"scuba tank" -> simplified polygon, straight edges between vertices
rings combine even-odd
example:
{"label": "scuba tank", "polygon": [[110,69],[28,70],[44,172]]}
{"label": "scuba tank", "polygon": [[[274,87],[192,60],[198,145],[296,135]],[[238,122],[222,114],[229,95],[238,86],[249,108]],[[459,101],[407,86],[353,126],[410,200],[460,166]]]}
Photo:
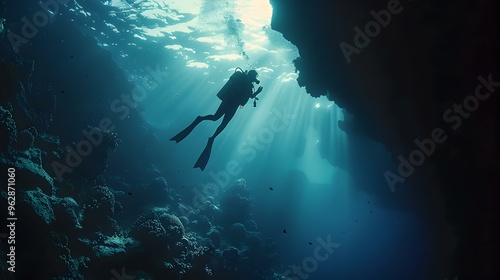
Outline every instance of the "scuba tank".
{"label": "scuba tank", "polygon": [[218,98],[223,101],[236,95],[238,90],[239,85],[243,80],[246,76],[246,72],[244,71],[239,67],[237,67],[234,72],[226,83],[217,94]]}
{"label": "scuba tank", "polygon": [[[234,72],[226,83],[217,94],[218,98],[223,101],[231,99],[239,102],[241,106],[244,106],[247,102],[249,98],[242,94],[250,89],[243,87],[247,85],[247,75],[248,71],[244,71],[241,67],[237,67]],[[256,108],[256,100],[259,99],[255,97],[253,104]],[[252,94],[254,90],[252,85]]]}

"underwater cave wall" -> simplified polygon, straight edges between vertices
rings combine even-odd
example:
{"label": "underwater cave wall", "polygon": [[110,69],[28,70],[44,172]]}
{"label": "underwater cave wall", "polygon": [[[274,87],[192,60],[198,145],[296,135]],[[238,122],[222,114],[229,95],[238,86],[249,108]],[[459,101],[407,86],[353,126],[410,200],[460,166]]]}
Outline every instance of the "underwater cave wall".
{"label": "underwater cave wall", "polygon": [[[447,200],[448,218],[454,225],[460,243],[453,258],[453,269],[460,279],[489,279],[498,274],[493,264],[498,257],[498,221],[492,213],[498,212],[498,178],[494,175],[499,166],[498,132],[498,96],[493,93],[470,112],[453,115],[453,121],[442,115],[462,103],[474,93],[481,82],[477,77],[492,75],[492,81],[500,81],[499,61],[499,3],[494,1],[403,1],[387,0],[365,1],[326,1],[270,0],[273,7],[272,28],[280,32],[299,49],[300,56],[295,63],[299,73],[298,82],[313,98],[324,95],[352,114],[353,118],[338,125],[350,135],[363,135],[383,144],[392,154],[396,163],[398,155],[406,157],[417,148],[414,140],[431,138],[434,129],[441,128],[447,137],[425,160],[425,164],[408,179],[418,185],[415,191],[421,199],[435,189],[443,192]],[[419,202],[425,207],[425,199]]]}

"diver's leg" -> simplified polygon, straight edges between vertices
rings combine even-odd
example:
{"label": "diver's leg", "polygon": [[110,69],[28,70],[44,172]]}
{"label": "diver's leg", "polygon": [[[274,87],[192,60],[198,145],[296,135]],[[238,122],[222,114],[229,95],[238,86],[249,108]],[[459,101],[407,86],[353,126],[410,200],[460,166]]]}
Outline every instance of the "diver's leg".
{"label": "diver's leg", "polygon": [[212,147],[214,140],[224,129],[235,114],[236,111],[238,107],[238,105],[230,106],[225,107],[225,112],[224,117],[222,122],[219,126],[216,131],[208,140],[204,150],[203,151],[194,166],[194,168],[199,168],[203,171],[207,164],[210,156]]}
{"label": "diver's leg", "polygon": [[192,123],[183,130],[169,140],[174,141],[177,143],[181,141],[190,134],[195,127],[203,120],[198,116]]}
{"label": "diver's leg", "polygon": [[218,127],[215,132],[210,138],[214,139],[222,132],[233,117],[235,114],[238,107],[238,106],[235,105],[235,106],[228,108],[228,109],[224,115],[224,117],[221,124]]}
{"label": "diver's leg", "polygon": [[224,102],[222,102],[215,113],[211,115],[202,116],[198,116],[197,119],[199,118],[200,119],[199,122],[203,121],[204,120],[208,120],[215,121],[219,119],[224,113],[227,108],[227,104]]}
{"label": "diver's leg", "polygon": [[214,121],[219,119],[224,113],[225,109],[227,106],[227,104],[221,103],[215,114],[211,115],[201,116],[196,117],[194,121],[188,126],[186,128],[170,139],[172,141],[179,142],[181,141],[190,134],[197,125],[202,121],[206,120],[210,120]]}

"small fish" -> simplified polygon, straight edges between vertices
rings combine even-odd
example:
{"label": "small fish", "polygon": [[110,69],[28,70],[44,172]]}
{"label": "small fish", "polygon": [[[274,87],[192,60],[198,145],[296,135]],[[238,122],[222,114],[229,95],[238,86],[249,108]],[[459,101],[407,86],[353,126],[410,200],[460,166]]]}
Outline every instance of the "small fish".
{"label": "small fish", "polygon": [[312,242],[307,243],[310,245],[313,245]]}
{"label": "small fish", "polygon": [[273,191],[274,189],[271,187],[269,187],[269,190]]}
{"label": "small fish", "polygon": [[283,233],[286,234],[287,232],[287,230],[285,229],[283,229]]}
{"label": "small fish", "polygon": [[130,192],[128,192],[128,195],[132,195],[132,193]]}

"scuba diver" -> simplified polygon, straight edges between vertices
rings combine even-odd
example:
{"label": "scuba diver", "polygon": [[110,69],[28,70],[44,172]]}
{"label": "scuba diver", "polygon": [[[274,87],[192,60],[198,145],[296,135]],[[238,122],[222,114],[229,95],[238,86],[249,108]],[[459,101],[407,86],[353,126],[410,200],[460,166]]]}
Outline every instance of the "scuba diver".
{"label": "scuba diver", "polygon": [[243,71],[241,68],[237,67],[235,71],[229,79],[229,80],[217,94],[217,97],[222,101],[215,113],[211,115],[201,116],[196,117],[194,121],[190,125],[169,140],[177,142],[181,141],[190,134],[195,127],[201,122],[205,120],[215,121],[219,119],[224,115],[222,122],[217,128],[214,134],[209,138],[205,148],[193,168],[199,168],[203,170],[208,162],[214,140],[225,128],[235,114],[239,106],[244,106],[250,98],[254,99],[254,108],[256,105],[257,95],[262,91],[263,87],[261,85],[254,93],[254,87],[253,83],[260,84],[260,82],[257,78],[258,74],[256,70]]}

